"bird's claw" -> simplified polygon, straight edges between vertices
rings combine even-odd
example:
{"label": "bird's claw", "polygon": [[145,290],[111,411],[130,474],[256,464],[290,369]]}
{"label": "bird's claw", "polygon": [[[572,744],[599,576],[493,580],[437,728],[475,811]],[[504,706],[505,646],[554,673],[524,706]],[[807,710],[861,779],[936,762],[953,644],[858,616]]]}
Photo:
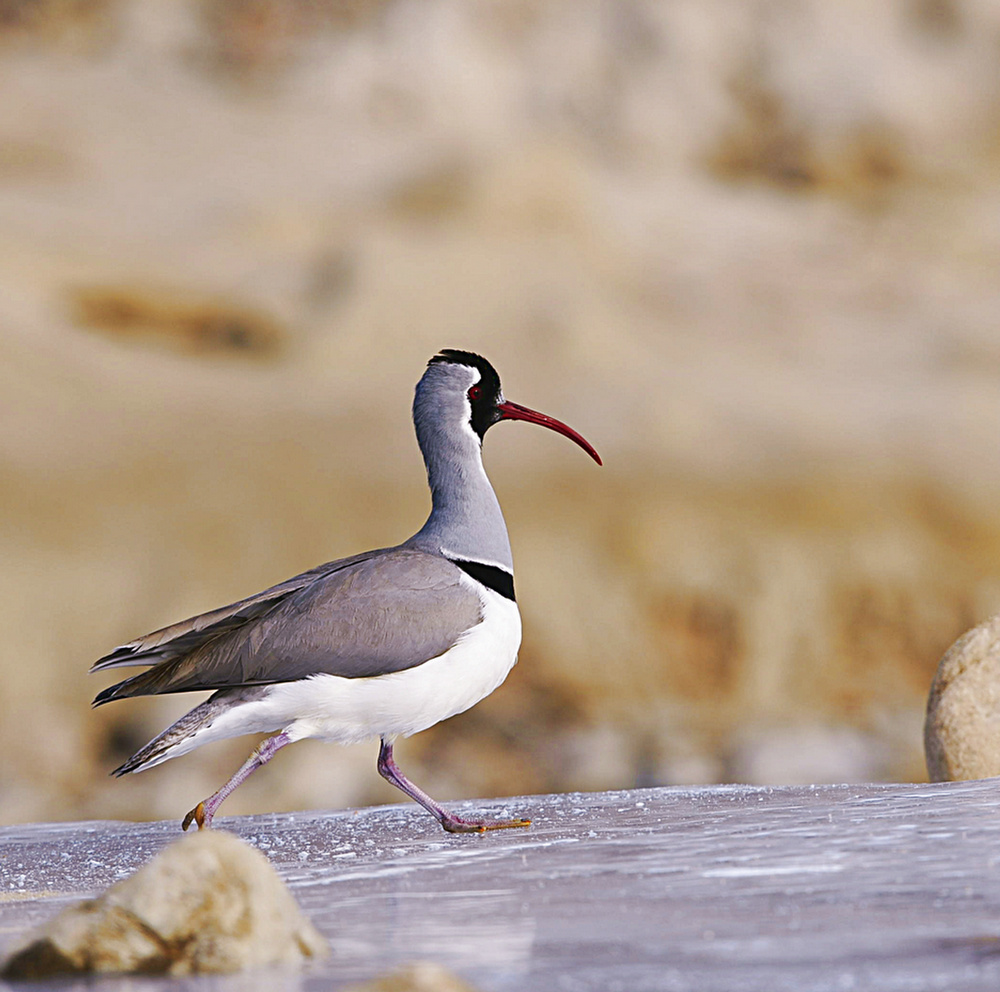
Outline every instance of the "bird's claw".
{"label": "bird's claw", "polygon": [[521,818],[505,821],[467,821],[457,817],[449,817],[441,819],[441,824],[445,831],[452,833],[485,833],[485,831],[514,828],[528,828],[531,824],[531,820]]}
{"label": "bird's claw", "polygon": [[189,811],[185,816],[181,825],[183,831],[187,831],[192,822],[196,823],[199,830],[203,829],[210,823],[206,819],[206,815],[204,802],[199,802],[196,807]]}

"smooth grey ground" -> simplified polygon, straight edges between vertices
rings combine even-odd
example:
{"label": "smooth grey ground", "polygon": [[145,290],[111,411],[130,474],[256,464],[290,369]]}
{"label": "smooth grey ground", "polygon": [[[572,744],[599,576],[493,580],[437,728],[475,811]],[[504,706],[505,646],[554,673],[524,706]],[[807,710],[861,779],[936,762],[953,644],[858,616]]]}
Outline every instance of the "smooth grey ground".
{"label": "smooth grey ground", "polygon": [[[966,783],[765,788],[737,786],[562,795],[453,805],[459,812],[533,816],[531,829],[474,836],[445,836],[427,815],[410,804],[357,811],[266,815],[217,821],[265,851],[333,948],[331,961],[305,973],[268,976],[268,986],[291,990],[339,989],[413,958],[436,959],[485,990],[761,990],[967,990],[1000,988],[1000,820],[996,810],[997,780]],[[0,830],[0,954],[28,929],[66,904],[129,874],[178,834],[177,823],[90,822],[17,826]],[[109,979],[80,983],[93,990],[236,989],[259,987],[260,975],[218,979]]]}

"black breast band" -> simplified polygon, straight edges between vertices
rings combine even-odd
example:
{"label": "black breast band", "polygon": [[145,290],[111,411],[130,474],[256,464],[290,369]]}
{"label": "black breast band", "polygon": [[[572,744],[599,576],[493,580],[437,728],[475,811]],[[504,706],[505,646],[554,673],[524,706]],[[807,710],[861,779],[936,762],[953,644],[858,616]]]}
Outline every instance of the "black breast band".
{"label": "black breast band", "polygon": [[512,574],[500,567],[479,562],[452,558],[448,558],[450,562],[464,571],[475,580],[506,598],[512,601],[516,601],[513,578]]}

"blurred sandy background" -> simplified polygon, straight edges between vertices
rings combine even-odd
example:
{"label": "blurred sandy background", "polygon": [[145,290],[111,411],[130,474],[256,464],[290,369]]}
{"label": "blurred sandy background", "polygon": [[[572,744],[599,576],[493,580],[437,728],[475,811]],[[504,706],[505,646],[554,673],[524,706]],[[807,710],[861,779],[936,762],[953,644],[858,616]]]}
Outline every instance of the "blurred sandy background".
{"label": "blurred sandy background", "polygon": [[[175,818],[222,783],[253,745],[243,738],[117,782],[106,773],[200,695],[88,706],[110,677],[87,677],[91,661],[134,635],[244,596],[324,560],[404,539],[423,522],[429,504],[408,407],[425,362],[441,346],[480,350],[498,366],[508,397],[567,420],[602,451],[601,471],[565,439],[522,425],[501,425],[486,438],[486,461],[512,531],[525,633],[521,660],[504,687],[476,709],[398,747],[401,765],[436,798],[654,784],[922,779],[921,716],[936,661],[957,634],[1000,609],[1000,4],[955,0],[713,2],[686,0],[2,0],[0,29],[0,822],[97,817]],[[227,801],[228,814],[399,800],[375,773],[375,749],[299,743]]]}

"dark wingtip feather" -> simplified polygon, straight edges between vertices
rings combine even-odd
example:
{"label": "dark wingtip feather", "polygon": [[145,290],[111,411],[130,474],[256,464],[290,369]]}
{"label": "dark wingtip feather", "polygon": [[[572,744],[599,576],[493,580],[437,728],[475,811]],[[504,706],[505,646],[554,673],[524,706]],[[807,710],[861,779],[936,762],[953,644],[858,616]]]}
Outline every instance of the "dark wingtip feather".
{"label": "dark wingtip feather", "polygon": [[119,647],[99,659],[91,665],[89,672],[94,673],[103,670],[116,667],[128,667],[156,663],[157,657],[148,658],[152,652],[142,650],[140,644],[134,642]]}
{"label": "dark wingtip feather", "polygon": [[117,683],[103,690],[96,696],[92,702],[92,707],[96,708],[119,697],[119,690],[131,680],[125,680],[125,681]]}

